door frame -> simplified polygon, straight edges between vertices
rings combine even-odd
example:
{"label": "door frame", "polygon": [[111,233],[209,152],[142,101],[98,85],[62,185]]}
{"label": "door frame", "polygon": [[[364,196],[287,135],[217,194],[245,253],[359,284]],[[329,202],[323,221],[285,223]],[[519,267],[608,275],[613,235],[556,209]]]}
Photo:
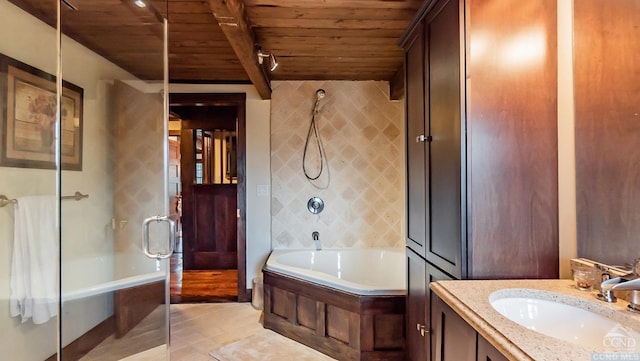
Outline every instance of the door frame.
{"label": "door frame", "polygon": [[251,292],[246,286],[246,93],[169,93],[169,106],[220,106],[235,107],[237,116],[237,130],[236,158],[237,170],[237,204],[239,215],[237,219],[237,242],[238,302],[250,302]]}

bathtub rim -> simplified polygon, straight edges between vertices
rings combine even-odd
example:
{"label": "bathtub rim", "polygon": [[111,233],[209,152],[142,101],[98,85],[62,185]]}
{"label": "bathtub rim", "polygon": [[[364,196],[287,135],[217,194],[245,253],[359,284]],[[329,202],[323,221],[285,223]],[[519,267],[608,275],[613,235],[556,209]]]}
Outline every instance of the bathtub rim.
{"label": "bathtub rim", "polygon": [[138,286],[160,281],[166,281],[167,277],[167,271],[155,271],[157,272],[152,272],[123,278],[98,284],[93,286],[67,292],[63,290],[62,297],[62,302],[71,301],[98,295],[105,293],[127,288]]}
{"label": "bathtub rim", "polygon": [[[308,282],[360,296],[383,296],[387,295],[394,296],[406,295],[406,278],[402,289],[377,288],[336,278],[337,277],[319,272],[303,269],[278,263],[277,265],[269,262],[274,257],[283,254],[298,252],[314,252],[316,249],[273,249],[269,254],[262,269],[274,273],[285,275],[300,280]],[[367,250],[390,251],[400,253],[404,255],[404,249],[397,247],[372,247],[368,248],[327,248],[320,251],[350,251]],[[323,275],[319,278],[317,275]]]}

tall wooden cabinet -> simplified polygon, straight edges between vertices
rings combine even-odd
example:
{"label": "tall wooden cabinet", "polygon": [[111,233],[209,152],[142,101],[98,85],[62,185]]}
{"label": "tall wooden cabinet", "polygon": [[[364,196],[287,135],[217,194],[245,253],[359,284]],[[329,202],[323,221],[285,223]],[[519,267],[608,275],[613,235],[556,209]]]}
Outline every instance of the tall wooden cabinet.
{"label": "tall wooden cabinet", "polygon": [[554,278],[558,276],[557,114],[556,3],[548,0],[428,0],[423,6],[401,40],[405,53],[405,90],[407,143],[407,254],[408,264],[407,331],[407,352],[411,360],[430,360],[429,342],[431,325],[429,282],[433,279]]}

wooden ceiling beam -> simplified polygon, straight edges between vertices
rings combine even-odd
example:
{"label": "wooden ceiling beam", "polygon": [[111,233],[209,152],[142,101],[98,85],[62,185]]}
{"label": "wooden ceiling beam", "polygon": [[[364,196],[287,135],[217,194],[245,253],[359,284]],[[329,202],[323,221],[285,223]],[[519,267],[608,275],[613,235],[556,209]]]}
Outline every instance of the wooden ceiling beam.
{"label": "wooden ceiling beam", "polygon": [[262,99],[271,99],[271,90],[268,78],[264,71],[262,66],[258,64],[255,46],[255,35],[251,29],[251,25],[248,19],[244,3],[240,0],[209,0],[209,4],[213,14],[241,63],[251,81],[256,88]]}

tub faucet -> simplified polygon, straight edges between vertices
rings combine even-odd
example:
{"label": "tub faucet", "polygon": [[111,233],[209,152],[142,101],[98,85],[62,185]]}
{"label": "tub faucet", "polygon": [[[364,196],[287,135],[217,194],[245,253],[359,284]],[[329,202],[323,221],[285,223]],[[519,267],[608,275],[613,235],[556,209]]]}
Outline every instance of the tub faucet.
{"label": "tub faucet", "polygon": [[640,312],[640,258],[633,260],[632,271],[626,275],[606,280],[601,283],[602,299],[608,302],[615,302],[618,300],[613,293],[615,291],[631,291],[631,296],[630,303],[628,306],[629,310],[636,312]]}
{"label": "tub faucet", "polygon": [[320,251],[322,250],[322,246],[319,237],[319,232],[315,231],[313,232],[312,233],[312,238],[315,244],[315,247],[316,251]]}

